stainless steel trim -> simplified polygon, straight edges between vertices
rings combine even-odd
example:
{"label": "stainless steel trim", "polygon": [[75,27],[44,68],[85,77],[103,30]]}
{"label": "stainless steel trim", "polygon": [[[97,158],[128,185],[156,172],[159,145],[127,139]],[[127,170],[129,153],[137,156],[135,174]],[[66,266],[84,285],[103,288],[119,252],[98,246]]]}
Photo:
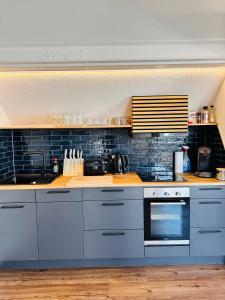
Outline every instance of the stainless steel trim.
{"label": "stainless steel trim", "polygon": [[190,243],[190,241],[188,240],[157,240],[155,241],[144,241],[144,245],[146,246],[155,245],[189,245]]}
{"label": "stainless steel trim", "polygon": [[190,188],[188,187],[161,187],[151,188],[146,187],[145,189],[144,187],[144,198],[183,198],[181,197],[189,198],[190,196]]}
{"label": "stainless steel trim", "polygon": [[160,206],[163,205],[186,205],[186,202],[182,200],[178,202],[151,202],[151,205],[155,206],[154,205]]}

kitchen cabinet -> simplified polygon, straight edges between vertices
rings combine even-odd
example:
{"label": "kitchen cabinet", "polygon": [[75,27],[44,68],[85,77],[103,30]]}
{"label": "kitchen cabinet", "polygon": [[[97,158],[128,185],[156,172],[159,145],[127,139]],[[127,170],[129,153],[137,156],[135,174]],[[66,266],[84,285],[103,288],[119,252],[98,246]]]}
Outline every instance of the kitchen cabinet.
{"label": "kitchen cabinet", "polygon": [[83,194],[84,230],[84,254],[85,258],[121,258],[144,257],[144,236],[143,213],[143,188],[135,187],[118,188],[96,188],[84,189]]}
{"label": "kitchen cabinet", "polygon": [[145,247],[145,257],[158,257],[156,258],[165,257],[178,257],[189,256],[189,246],[148,246],[150,247]]}
{"label": "kitchen cabinet", "polygon": [[1,238],[0,249],[0,262],[9,261],[15,261],[36,260],[38,257],[37,234],[36,213],[36,204],[34,203],[35,199],[34,195],[34,191],[0,191],[0,234]]}
{"label": "kitchen cabinet", "polygon": [[225,228],[191,228],[190,238],[191,242],[191,245],[190,252],[192,256],[224,256],[225,254]]}
{"label": "kitchen cabinet", "polygon": [[119,228],[128,229],[143,229],[143,201],[137,200],[118,200],[114,201],[84,201],[83,205],[84,221],[84,230],[109,229],[121,229]]}
{"label": "kitchen cabinet", "polygon": [[102,200],[106,201],[115,200],[143,199],[143,188],[141,187],[118,187],[116,188],[92,188],[84,189],[83,192],[83,199],[91,201],[92,200]]}
{"label": "kitchen cabinet", "polygon": [[85,258],[94,258],[98,259],[107,258],[129,258],[144,257],[144,234],[143,230],[96,230],[92,231],[84,231],[84,254]]}
{"label": "kitchen cabinet", "polygon": [[217,185],[219,186],[212,186],[192,187],[191,190],[190,219],[191,228],[190,231],[190,256],[221,256],[225,255],[225,187]]}
{"label": "kitchen cabinet", "polygon": [[[71,190],[70,193],[48,193],[48,191],[37,191],[37,211],[38,233],[39,255],[39,260],[76,259],[83,257],[83,222],[82,205],[81,190]],[[71,195],[77,196],[72,198],[75,201],[71,201]]]}

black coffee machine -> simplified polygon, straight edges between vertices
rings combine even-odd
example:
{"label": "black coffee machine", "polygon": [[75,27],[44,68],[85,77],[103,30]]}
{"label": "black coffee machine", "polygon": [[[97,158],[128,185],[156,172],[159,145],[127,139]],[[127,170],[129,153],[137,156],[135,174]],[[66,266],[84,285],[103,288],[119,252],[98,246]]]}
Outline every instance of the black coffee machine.
{"label": "black coffee machine", "polygon": [[206,146],[201,146],[203,147],[199,147],[197,153],[197,170],[195,174],[196,176],[205,178],[209,178],[214,177],[215,171],[214,164],[213,153],[211,148]]}

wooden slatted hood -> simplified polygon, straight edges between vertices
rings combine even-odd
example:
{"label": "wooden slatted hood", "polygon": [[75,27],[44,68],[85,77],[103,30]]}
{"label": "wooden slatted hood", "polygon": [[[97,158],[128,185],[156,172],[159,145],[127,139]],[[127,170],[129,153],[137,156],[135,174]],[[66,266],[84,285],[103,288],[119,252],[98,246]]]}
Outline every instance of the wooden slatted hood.
{"label": "wooden slatted hood", "polygon": [[188,95],[161,95],[159,96],[132,96],[132,133],[159,133],[182,132],[188,132]]}

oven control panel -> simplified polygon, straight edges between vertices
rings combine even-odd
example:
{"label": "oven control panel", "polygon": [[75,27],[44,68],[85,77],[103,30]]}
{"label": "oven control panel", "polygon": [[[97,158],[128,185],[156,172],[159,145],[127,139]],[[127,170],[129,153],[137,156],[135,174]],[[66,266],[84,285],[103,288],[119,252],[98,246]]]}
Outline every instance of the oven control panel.
{"label": "oven control panel", "polygon": [[178,188],[144,188],[144,198],[184,198],[182,197],[189,198],[190,196],[190,188],[188,187],[180,187]]}

